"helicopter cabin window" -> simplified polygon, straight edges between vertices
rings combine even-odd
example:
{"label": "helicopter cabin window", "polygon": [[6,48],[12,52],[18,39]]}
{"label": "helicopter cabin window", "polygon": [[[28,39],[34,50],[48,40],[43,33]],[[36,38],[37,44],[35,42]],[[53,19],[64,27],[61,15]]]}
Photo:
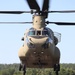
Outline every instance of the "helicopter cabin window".
{"label": "helicopter cabin window", "polygon": [[48,36],[49,35],[48,31],[44,30],[43,32],[42,30],[42,35],[47,35]]}
{"label": "helicopter cabin window", "polygon": [[37,35],[41,35],[41,31],[37,31]]}
{"label": "helicopter cabin window", "polygon": [[31,36],[35,35],[35,31],[29,31],[28,35]]}

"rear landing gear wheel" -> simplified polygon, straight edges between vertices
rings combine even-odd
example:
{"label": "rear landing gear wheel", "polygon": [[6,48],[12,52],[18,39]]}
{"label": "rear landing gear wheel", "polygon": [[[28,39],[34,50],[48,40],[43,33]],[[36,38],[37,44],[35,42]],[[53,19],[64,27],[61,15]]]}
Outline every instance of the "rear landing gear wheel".
{"label": "rear landing gear wheel", "polygon": [[60,70],[60,64],[55,64],[54,66],[54,70],[56,73],[56,75],[58,75],[58,73]]}
{"label": "rear landing gear wheel", "polygon": [[58,75],[58,71],[56,71],[56,75]]}
{"label": "rear landing gear wheel", "polygon": [[20,72],[22,68],[22,65],[20,63],[19,70]]}

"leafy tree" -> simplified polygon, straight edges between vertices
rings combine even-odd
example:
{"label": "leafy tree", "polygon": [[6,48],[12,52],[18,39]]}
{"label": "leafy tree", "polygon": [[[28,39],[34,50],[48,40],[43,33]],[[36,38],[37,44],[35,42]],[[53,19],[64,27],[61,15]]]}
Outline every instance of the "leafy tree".
{"label": "leafy tree", "polygon": [[[19,70],[18,72],[19,64],[0,64],[0,75],[23,75],[23,74],[22,70],[21,73]],[[43,69],[45,68],[41,69],[33,68],[34,69],[27,68],[27,70],[26,75],[55,75],[55,71],[54,73],[53,69]],[[75,64],[61,64],[61,68],[59,74],[60,75],[75,75]]]}

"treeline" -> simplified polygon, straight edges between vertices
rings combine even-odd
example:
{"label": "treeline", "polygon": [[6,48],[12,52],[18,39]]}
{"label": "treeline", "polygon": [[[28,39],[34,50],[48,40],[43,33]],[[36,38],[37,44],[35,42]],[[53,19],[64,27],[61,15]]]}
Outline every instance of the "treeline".
{"label": "treeline", "polygon": [[[23,75],[23,73],[21,72],[19,72],[18,67],[19,69],[19,64],[0,64],[0,75]],[[55,71],[54,73],[53,69],[39,69],[31,68],[33,69],[27,68],[26,73],[26,75],[55,75]],[[61,66],[60,70],[59,75],[75,75],[75,64],[63,64],[59,65]]]}

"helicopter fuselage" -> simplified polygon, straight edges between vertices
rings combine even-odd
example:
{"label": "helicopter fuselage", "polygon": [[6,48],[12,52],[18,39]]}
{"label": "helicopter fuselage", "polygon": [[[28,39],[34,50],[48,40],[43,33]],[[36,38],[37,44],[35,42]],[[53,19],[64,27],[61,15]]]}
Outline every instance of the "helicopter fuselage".
{"label": "helicopter fuselage", "polygon": [[28,30],[25,32],[23,40],[24,40],[24,44],[23,45],[20,49],[18,55],[23,65],[24,64],[27,66],[25,67],[32,68],[40,68],[38,67],[46,68],[50,68],[54,67],[55,64],[59,64],[60,56],[60,52],[58,48],[57,49],[56,45],[58,42],[57,38],[55,37],[53,31],[49,28],[46,27],[45,21],[45,17],[40,15],[34,15],[33,18],[33,27]]}
{"label": "helicopter fuselage", "polygon": [[39,68],[40,66],[44,68],[49,68],[54,66],[54,64],[59,63],[60,54],[59,49],[55,46],[54,41],[54,36],[52,35],[54,35],[52,31],[48,28],[41,29],[37,30],[33,28],[31,28],[25,33],[24,38],[24,45],[20,48],[19,53],[19,57],[22,62],[22,63],[26,65],[26,67],[33,68]]}

